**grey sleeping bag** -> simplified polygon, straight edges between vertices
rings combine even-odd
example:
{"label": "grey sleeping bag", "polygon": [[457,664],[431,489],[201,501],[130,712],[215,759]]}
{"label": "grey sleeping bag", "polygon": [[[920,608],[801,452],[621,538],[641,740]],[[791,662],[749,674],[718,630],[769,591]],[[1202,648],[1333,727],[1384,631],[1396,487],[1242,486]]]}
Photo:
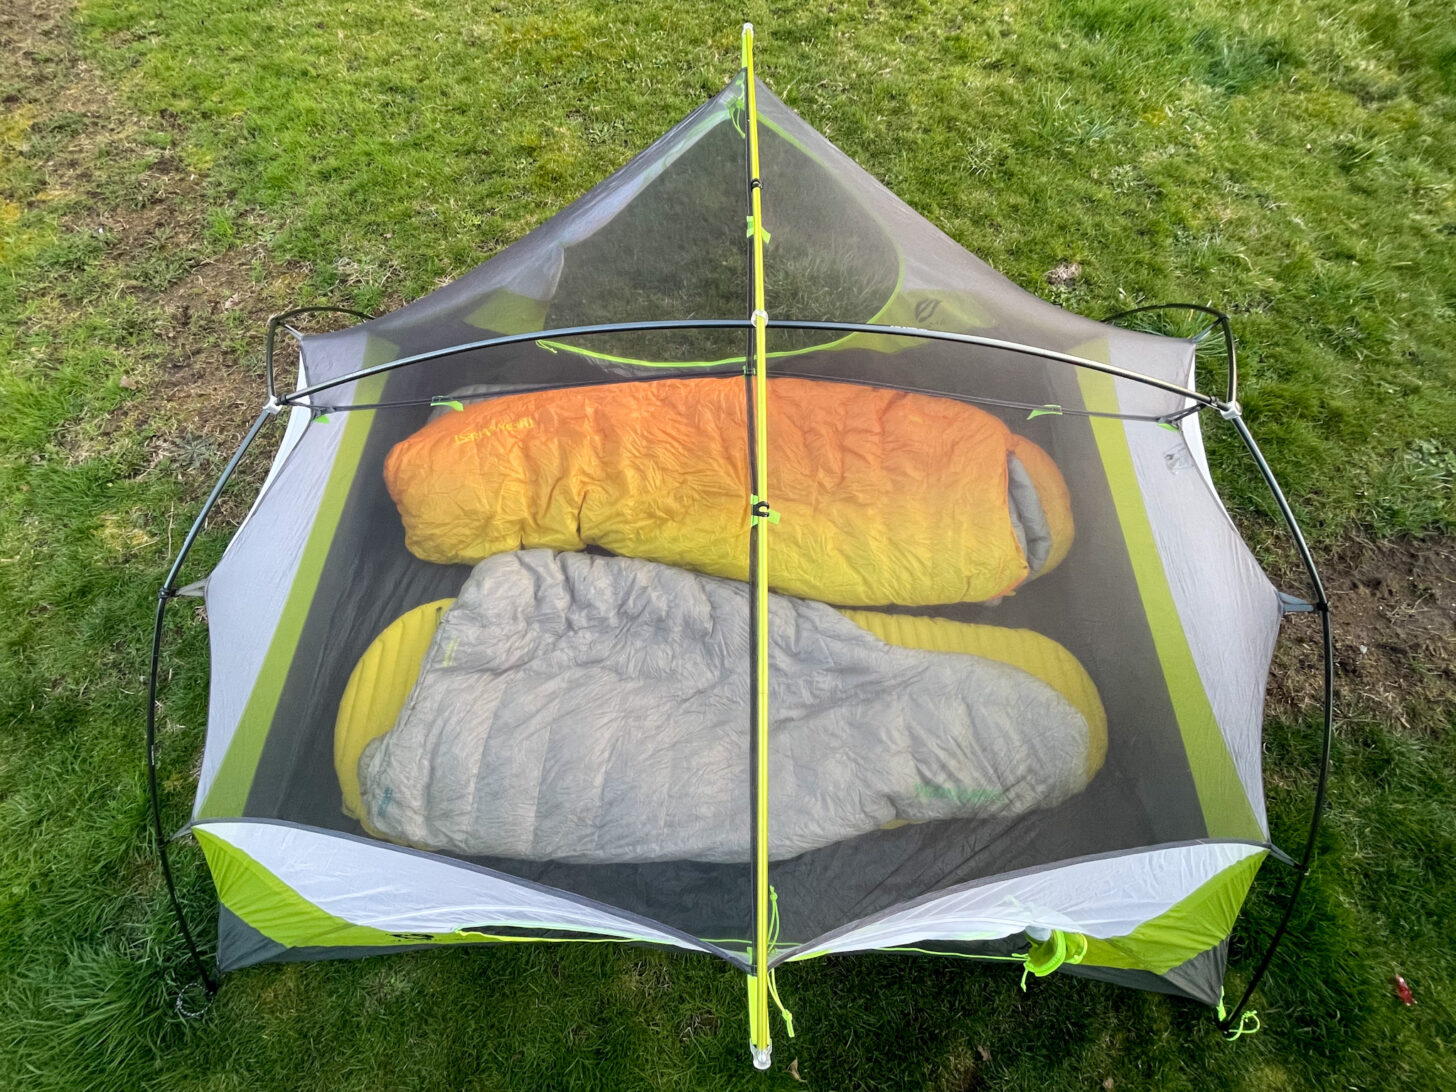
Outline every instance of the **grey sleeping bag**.
{"label": "grey sleeping bag", "polygon": [[[386,838],[460,854],[584,863],[674,861],[745,862],[750,848],[749,609],[747,585],[641,560],[533,550],[495,555],[478,564],[441,622],[395,728],[366,746],[358,766],[367,824]],[[900,821],[1011,815],[1057,804],[1086,787],[1090,731],[1082,715],[1054,688],[1016,667],[972,656],[891,646],[824,604],[775,595],[771,601],[770,698],[770,856],[781,860]]]}

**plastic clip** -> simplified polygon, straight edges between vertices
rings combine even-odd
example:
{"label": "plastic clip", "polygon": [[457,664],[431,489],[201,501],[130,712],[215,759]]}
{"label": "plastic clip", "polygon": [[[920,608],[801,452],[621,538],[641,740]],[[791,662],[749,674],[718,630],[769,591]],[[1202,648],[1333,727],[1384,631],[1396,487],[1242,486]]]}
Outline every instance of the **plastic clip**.
{"label": "plastic clip", "polygon": [[1025,993],[1029,976],[1044,977],[1051,974],[1065,963],[1079,964],[1086,954],[1088,947],[1087,939],[1083,934],[1054,929],[1046,940],[1035,942],[1025,957],[1021,988]]}

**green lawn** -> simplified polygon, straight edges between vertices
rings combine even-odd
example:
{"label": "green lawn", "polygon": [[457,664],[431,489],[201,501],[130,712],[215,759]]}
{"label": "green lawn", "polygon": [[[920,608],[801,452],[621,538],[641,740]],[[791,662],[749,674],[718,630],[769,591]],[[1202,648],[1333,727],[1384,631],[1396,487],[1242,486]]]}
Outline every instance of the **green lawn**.
{"label": "green lawn", "polygon": [[[1229,1045],[1201,1007],[1056,975],[1021,992],[1011,969],[900,955],[817,960],[779,975],[800,1035],[778,1042],[770,1075],[750,1071],[742,977],[710,959],[596,945],[509,947],[240,971],[195,1019],[175,1006],[189,972],[148,843],[142,739],[146,653],[156,588],[203,495],[261,400],[261,319],[292,304],[337,303],[377,312],[418,296],[515,240],[642,148],[733,75],[741,16],[757,23],[759,73],[791,106],[952,236],[1034,292],[1090,316],[1162,299],[1212,302],[1232,311],[1241,340],[1244,409],[1323,557],[1349,558],[1354,545],[1424,535],[1419,550],[1452,552],[1456,497],[1456,27],[1443,0],[1308,0],[1220,5],[1169,0],[751,4],[741,12],[702,2],[371,4],[353,0],[17,0],[0,12],[0,735],[0,1088],[759,1088],[880,1089],[1440,1089],[1456,1087],[1456,682],[1450,620],[1417,650],[1381,649],[1395,673],[1346,675],[1327,829],[1296,929],[1256,1001],[1265,1030]],[[160,755],[168,823],[186,816],[205,720],[205,621],[184,606],[170,629]],[[1318,742],[1315,709],[1288,700],[1268,725],[1269,795],[1276,842],[1300,847]],[[1272,566],[1289,564],[1261,484],[1224,431],[1210,448],[1228,502]],[[1289,872],[1270,864],[1236,933],[1229,989],[1242,986],[1275,922]],[[253,465],[214,518],[187,577],[215,560],[262,470]],[[176,854],[185,902],[210,938],[212,889],[190,840]],[[1053,286],[1044,275],[1061,262],[1080,263],[1080,276]],[[1401,1006],[1389,983],[1400,972],[1419,1003]],[[1390,615],[1424,603],[1418,581]]]}

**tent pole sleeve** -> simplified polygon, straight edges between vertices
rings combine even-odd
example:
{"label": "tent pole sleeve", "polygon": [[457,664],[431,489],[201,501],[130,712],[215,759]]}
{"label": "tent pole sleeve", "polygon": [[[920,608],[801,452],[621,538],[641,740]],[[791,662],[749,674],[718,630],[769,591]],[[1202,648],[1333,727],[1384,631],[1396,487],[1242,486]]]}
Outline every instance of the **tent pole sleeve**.
{"label": "tent pole sleeve", "polygon": [[1227,314],[1209,306],[1192,303],[1161,303],[1137,307],[1106,316],[1100,321],[1111,324],[1131,315],[1158,310],[1185,310],[1203,313],[1213,317],[1221,331],[1225,345],[1227,365],[1227,380],[1225,402],[1232,403],[1237,400],[1237,382],[1238,378],[1235,341],[1230,320]]}
{"label": "tent pole sleeve", "polygon": [[1332,626],[1329,603],[1312,555],[1287,499],[1242,417],[1235,411],[1227,414],[1269,488],[1290,532],[1311,584],[1315,608],[1321,620],[1324,663],[1323,694],[1323,728],[1319,769],[1307,840],[1288,900],[1278,925],[1240,999],[1218,1026],[1226,1032],[1236,1026],[1246,1006],[1268,970],[1278,946],[1288,931],[1313,860],[1325,806],[1333,738],[1334,710],[1334,666]]}
{"label": "tent pole sleeve", "polygon": [[161,653],[167,604],[175,597],[178,576],[210,513],[249,448],[267,422],[277,411],[277,402],[272,397],[255,420],[217,480],[183,542],[158,593],[148,679],[146,722],[146,762],[152,833],[170,903],[180,932],[199,977],[210,995],[217,991],[218,983],[208,971],[182,909],[170,863],[167,840],[162,822],[157,770],[157,711]]}
{"label": "tent pole sleeve", "polygon": [[750,318],[753,330],[750,366],[753,439],[749,496],[752,561],[753,641],[754,661],[750,721],[754,771],[754,883],[755,914],[753,955],[754,971],[749,981],[750,1043],[755,1068],[766,1069],[771,1063],[771,1035],[769,1029],[769,923],[770,909],[768,833],[769,815],[768,672],[769,644],[768,544],[771,509],[768,493],[767,313],[765,308],[764,241],[752,23],[743,27],[743,64],[745,87],[751,254],[750,265],[751,283]]}

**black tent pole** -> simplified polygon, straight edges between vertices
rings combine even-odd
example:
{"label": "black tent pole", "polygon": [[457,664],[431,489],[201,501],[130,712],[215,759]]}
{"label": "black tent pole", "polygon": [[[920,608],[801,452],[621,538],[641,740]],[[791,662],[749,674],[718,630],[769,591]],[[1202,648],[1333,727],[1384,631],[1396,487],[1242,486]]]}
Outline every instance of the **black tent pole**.
{"label": "black tent pole", "polygon": [[146,762],[153,835],[167,891],[176,921],[198,975],[209,995],[216,994],[218,983],[208,970],[185,917],[170,864],[167,840],[162,822],[157,772],[157,709],[161,652],[166,606],[177,595],[176,580],[210,513],[243,457],[268,420],[278,412],[277,403],[271,399],[253,423],[216,482],[183,542],[158,593],[149,672],[146,723]]}
{"label": "black tent pole", "polygon": [[218,983],[208,970],[186,920],[177,891],[168,853],[168,844],[162,823],[157,775],[156,748],[156,708],[160,657],[166,606],[173,596],[163,589],[158,593],[156,615],[151,651],[146,732],[147,748],[147,773],[153,836],[174,917],[198,976],[210,996],[217,992]]}
{"label": "black tent pole", "polygon": [[265,375],[267,395],[270,402],[276,399],[276,391],[274,367],[274,354],[276,334],[277,329],[289,319],[303,315],[323,313],[344,314],[366,321],[372,320],[372,316],[354,309],[330,306],[310,306],[297,308],[269,317],[265,333]]}
{"label": "black tent pole", "polygon": [[1242,417],[1237,401],[1237,370],[1235,340],[1228,315],[1212,307],[1190,303],[1167,303],[1141,306],[1107,316],[1102,321],[1110,323],[1137,313],[1171,309],[1195,311],[1212,316],[1222,331],[1227,359],[1227,398],[1219,413],[1231,421],[1269,488],[1296,547],[1314,594],[1314,607],[1321,620],[1323,660],[1323,732],[1317,782],[1306,846],[1296,866],[1296,877],[1280,921],[1239,1001],[1217,1024],[1227,1033],[1238,1021],[1269,968],[1275,954],[1290,925],[1311,866],[1325,808],[1333,738],[1334,668],[1332,625],[1328,600],[1311,552],[1287,498]]}
{"label": "black tent pole", "polygon": [[[1212,396],[1170,382],[1105,363],[1041,347],[979,335],[914,327],[849,322],[779,319],[767,320],[769,329],[819,331],[934,341],[1011,352],[1078,367],[1159,389],[1207,407],[1220,408],[1225,404]],[[497,336],[418,353],[314,383],[279,397],[280,405],[309,405],[306,399],[326,390],[405,367],[475,351],[545,340],[555,341],[598,334],[658,330],[752,328],[752,323],[744,319],[688,319],[613,323],[561,328]]]}
{"label": "black tent pole", "polygon": [[[1100,322],[1112,324],[1123,318],[1136,314],[1159,310],[1185,310],[1203,313],[1213,317],[1222,332],[1226,352],[1227,368],[1227,387],[1224,402],[1233,403],[1237,397],[1237,366],[1235,341],[1230,320],[1227,314],[1209,306],[1192,303],[1160,303],[1137,307],[1106,316]],[[1208,333],[1205,329],[1199,338]]]}
{"label": "black tent pole", "polygon": [[1280,921],[1256,969],[1239,1001],[1218,1026],[1226,1032],[1235,1025],[1268,970],[1278,946],[1287,932],[1312,863],[1325,806],[1333,738],[1334,688],[1334,663],[1332,625],[1329,604],[1311,552],[1286,497],[1241,415],[1234,408],[1225,415],[1230,419],[1268,486],[1291,534],[1315,595],[1314,607],[1321,620],[1324,658],[1323,729],[1319,770],[1307,841],[1299,862],[1294,884]]}
{"label": "black tent pole", "polygon": [[489,348],[505,347],[537,341],[555,341],[598,334],[647,331],[660,331],[737,328],[751,330],[752,324],[747,319],[705,319],[651,320],[574,326],[512,334],[504,334],[426,351],[357,370],[297,389],[279,398],[280,404],[310,406],[306,400],[323,391],[413,365]]}

